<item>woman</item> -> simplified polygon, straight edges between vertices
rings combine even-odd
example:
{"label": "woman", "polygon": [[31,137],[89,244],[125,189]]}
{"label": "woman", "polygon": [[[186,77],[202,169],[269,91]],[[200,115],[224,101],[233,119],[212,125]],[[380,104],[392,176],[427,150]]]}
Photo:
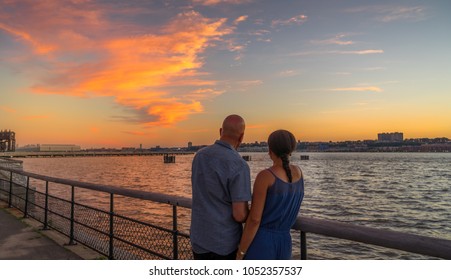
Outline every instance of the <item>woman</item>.
{"label": "woman", "polygon": [[302,172],[300,168],[289,163],[289,157],[296,147],[296,140],[291,132],[284,130],[276,130],[268,137],[269,154],[273,163],[271,167],[260,172],[257,176],[254,184],[251,209],[245,225],[244,231],[238,248],[237,259],[291,259],[291,251],[292,245],[290,231],[297,217],[304,194],[304,184]]}

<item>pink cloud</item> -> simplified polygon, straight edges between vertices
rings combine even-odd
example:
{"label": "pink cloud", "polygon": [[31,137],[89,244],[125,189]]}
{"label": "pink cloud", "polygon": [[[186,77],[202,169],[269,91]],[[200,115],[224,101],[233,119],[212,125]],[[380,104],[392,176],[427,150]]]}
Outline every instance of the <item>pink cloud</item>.
{"label": "pink cloud", "polygon": [[194,5],[195,4],[207,6],[212,6],[220,4],[236,4],[234,5],[249,3],[253,2],[255,0],[193,0]]}
{"label": "pink cloud", "polygon": [[373,54],[380,54],[384,53],[384,51],[380,49],[369,49],[367,50],[363,50],[345,51],[337,51],[334,53],[343,54],[356,54],[360,55]]}

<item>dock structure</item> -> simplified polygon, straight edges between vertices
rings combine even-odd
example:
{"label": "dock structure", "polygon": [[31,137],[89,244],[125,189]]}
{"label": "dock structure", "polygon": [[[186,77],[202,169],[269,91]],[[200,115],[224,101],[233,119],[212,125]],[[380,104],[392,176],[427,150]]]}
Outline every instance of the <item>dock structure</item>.
{"label": "dock structure", "polygon": [[164,154],[163,159],[164,159],[164,163],[175,163],[175,155]]}
{"label": "dock structure", "polygon": [[16,141],[15,136],[15,132],[14,132],[10,130],[4,130],[0,131],[0,152],[13,152],[15,151]]}
{"label": "dock structure", "polygon": [[251,161],[252,160],[251,156],[247,155],[245,155],[241,157],[246,161]]}
{"label": "dock structure", "polygon": [[301,155],[300,158],[302,160],[309,160],[309,155]]}
{"label": "dock structure", "polygon": [[0,152],[0,157],[7,158],[42,158],[49,157],[47,158],[56,157],[102,157],[125,156],[148,156],[181,155],[185,155],[194,154],[194,151],[178,151],[164,152],[142,151],[113,151],[103,152],[83,151],[51,152],[17,152]]}

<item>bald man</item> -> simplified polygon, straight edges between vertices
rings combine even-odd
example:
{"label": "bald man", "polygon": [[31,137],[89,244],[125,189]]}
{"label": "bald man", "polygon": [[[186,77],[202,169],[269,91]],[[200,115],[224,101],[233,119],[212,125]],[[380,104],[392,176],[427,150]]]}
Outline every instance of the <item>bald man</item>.
{"label": "bald man", "polygon": [[224,119],[220,132],[220,139],[213,144],[198,151],[193,159],[192,168],[192,205],[191,228],[190,232],[194,258],[202,260],[215,259],[235,259],[238,246],[242,232],[242,223],[246,220],[248,213],[248,203],[251,199],[250,168],[237,151],[244,137],[245,125],[244,119],[237,115],[230,115]]}

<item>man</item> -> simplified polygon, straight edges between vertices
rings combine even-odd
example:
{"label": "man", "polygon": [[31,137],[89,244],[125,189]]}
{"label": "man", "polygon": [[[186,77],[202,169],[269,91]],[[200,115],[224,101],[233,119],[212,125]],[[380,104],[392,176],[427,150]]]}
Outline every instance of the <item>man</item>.
{"label": "man", "polygon": [[191,242],[195,259],[235,259],[238,246],[242,232],[242,223],[246,220],[248,213],[248,203],[251,199],[250,168],[236,150],[242,142],[244,136],[245,124],[243,118],[237,115],[229,115],[223,122],[220,132],[220,139],[213,144],[198,151],[193,159],[192,168],[192,197]]}

